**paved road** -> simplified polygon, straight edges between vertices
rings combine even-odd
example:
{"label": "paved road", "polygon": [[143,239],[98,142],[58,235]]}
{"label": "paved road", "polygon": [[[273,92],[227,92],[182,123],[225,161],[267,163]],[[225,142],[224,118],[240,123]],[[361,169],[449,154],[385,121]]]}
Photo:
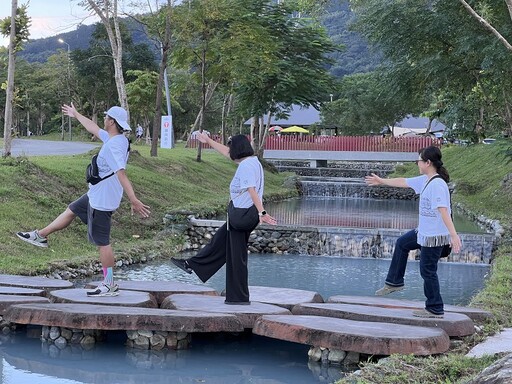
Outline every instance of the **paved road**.
{"label": "paved road", "polygon": [[[22,156],[34,156],[57,155],[71,155],[85,153],[97,147],[100,144],[81,142],[55,141],[28,139],[14,139],[12,142],[11,153],[13,157]],[[4,150],[2,145],[0,152],[3,156]]]}

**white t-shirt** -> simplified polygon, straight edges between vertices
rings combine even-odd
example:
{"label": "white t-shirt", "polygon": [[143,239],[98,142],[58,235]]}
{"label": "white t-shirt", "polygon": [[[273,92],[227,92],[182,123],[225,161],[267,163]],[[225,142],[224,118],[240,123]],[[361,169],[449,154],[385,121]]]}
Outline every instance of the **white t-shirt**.
{"label": "white t-shirt", "polygon": [[233,205],[238,208],[248,208],[252,206],[253,202],[247,190],[250,187],[254,187],[262,201],[264,185],[263,169],[257,157],[255,156],[251,156],[240,162],[233,178],[230,184],[230,197],[233,202]]}
{"label": "white t-shirt", "polygon": [[418,244],[427,247],[441,246],[446,244],[450,244],[450,238],[448,229],[444,223],[438,208],[441,207],[446,207],[451,215],[450,194],[447,184],[442,178],[436,177],[425,187],[429,178],[425,175],[415,177],[406,179],[406,182],[409,187],[413,188],[416,193],[420,194],[419,207]]}
{"label": "white t-shirt", "polygon": [[104,143],[98,154],[97,160],[99,175],[102,178],[114,172],[114,175],[94,185],[89,184],[89,192],[88,190],[89,203],[92,208],[103,211],[114,211],[119,207],[123,193],[123,189],[116,172],[126,168],[126,164],[128,160],[128,141],[126,137],[121,134],[110,137],[105,130],[100,129],[99,136],[100,140]]}

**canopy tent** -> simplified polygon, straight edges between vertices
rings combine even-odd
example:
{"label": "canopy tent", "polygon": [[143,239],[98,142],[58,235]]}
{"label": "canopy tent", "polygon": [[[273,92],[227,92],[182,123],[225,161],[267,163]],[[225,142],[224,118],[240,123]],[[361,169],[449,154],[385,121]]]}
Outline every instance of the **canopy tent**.
{"label": "canopy tent", "polygon": [[280,132],[283,133],[309,133],[309,131],[308,130],[298,126],[295,125],[290,127],[281,130]]}

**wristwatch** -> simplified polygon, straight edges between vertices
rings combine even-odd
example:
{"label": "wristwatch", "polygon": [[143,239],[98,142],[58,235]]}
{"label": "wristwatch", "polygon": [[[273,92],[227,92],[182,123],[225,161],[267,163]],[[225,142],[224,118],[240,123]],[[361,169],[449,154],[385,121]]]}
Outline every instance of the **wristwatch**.
{"label": "wristwatch", "polygon": [[264,216],[268,213],[264,210],[260,212],[259,213],[260,218],[262,216]]}

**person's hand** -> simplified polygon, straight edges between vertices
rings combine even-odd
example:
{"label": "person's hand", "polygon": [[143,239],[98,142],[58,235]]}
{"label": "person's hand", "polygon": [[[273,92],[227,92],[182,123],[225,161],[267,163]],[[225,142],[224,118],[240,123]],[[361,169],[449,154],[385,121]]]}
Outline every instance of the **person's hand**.
{"label": "person's hand", "polygon": [[262,216],[260,216],[259,221],[260,224],[265,223],[271,225],[275,225],[277,224],[277,220],[268,214]]}
{"label": "person's hand", "polygon": [[131,212],[133,216],[134,212],[139,214],[142,218],[148,218],[150,215],[150,206],[143,204],[140,200],[136,199],[135,200],[131,202]]}
{"label": "person's hand", "polygon": [[62,111],[66,116],[75,117],[76,117],[77,110],[75,108],[72,102],[71,105],[64,104],[62,107]]}
{"label": "person's hand", "polygon": [[202,143],[207,143],[209,138],[208,134],[207,134],[203,131],[204,132],[199,132],[196,134],[196,138]]}
{"label": "person's hand", "polygon": [[374,186],[382,184],[382,179],[378,176],[376,174],[372,173],[371,175],[367,176],[365,176],[365,183],[370,186]]}
{"label": "person's hand", "polygon": [[451,236],[450,244],[454,253],[459,253],[462,247],[462,243],[460,237],[456,234]]}

